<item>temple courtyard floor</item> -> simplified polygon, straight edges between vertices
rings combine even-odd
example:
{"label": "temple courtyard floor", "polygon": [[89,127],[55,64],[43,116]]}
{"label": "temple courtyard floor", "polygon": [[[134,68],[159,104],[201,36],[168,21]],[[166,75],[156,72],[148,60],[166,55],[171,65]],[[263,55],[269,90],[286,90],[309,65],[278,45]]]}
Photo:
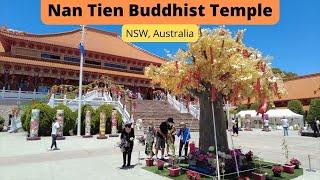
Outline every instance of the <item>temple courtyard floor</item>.
{"label": "temple courtyard floor", "polygon": [[[139,165],[139,151],[144,158],[144,147],[136,142],[134,149],[132,160],[134,167],[124,170],[119,168],[122,164],[122,155],[118,147],[115,146],[120,138],[111,138],[103,140],[99,140],[95,137],[87,139],[81,137],[73,136],[57,142],[60,149],[59,151],[49,151],[47,150],[51,143],[51,137],[43,137],[38,141],[26,141],[25,133],[10,134],[5,132],[0,132],[0,179],[7,180],[36,180],[40,179],[53,180],[88,180],[92,179],[99,180],[118,180],[127,179],[150,180],[165,179],[165,178],[151,173],[142,169],[145,163],[142,159]],[[283,137],[282,131],[263,132],[260,130],[252,131],[240,131],[238,137],[231,137],[228,133],[229,143],[232,148],[232,142],[236,148],[242,148],[244,152],[251,150],[265,161],[267,161],[284,164],[285,160],[281,145]],[[289,136],[285,138],[287,140],[289,149],[289,156],[297,158],[301,161],[304,169],[304,175],[297,179],[316,180],[320,180],[320,138],[303,137],[299,136],[296,131],[289,131]],[[198,133],[193,133],[192,138],[197,145]],[[309,172],[305,170],[309,168],[309,156],[310,158],[311,169],[317,170],[315,172]]]}

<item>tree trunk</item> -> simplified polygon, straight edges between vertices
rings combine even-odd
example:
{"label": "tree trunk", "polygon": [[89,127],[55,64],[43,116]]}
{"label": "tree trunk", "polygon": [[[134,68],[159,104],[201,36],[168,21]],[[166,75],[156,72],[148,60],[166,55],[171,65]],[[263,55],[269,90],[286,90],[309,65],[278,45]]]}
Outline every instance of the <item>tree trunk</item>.
{"label": "tree trunk", "polygon": [[[215,146],[214,129],[215,129],[213,124],[211,94],[207,91],[208,92],[203,92],[199,94],[200,106],[200,134],[199,143],[200,149],[207,151],[210,146]],[[218,151],[225,152],[229,151],[228,150],[228,144],[226,128],[226,118],[225,114],[223,110],[223,100],[222,96],[219,92],[217,95],[216,101],[212,104],[214,105],[215,122],[217,133],[217,143]]]}

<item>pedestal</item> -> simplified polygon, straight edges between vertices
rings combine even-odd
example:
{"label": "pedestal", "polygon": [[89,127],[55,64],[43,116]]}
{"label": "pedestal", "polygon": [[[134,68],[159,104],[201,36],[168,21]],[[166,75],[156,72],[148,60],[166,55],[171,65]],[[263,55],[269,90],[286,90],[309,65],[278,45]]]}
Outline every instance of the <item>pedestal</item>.
{"label": "pedestal", "polygon": [[60,127],[57,132],[57,140],[65,140],[65,137],[63,136],[63,132],[64,116],[64,110],[57,110],[56,117],[59,123]]}
{"label": "pedestal", "polygon": [[25,139],[33,141],[34,140],[41,140],[41,137],[37,136],[39,137],[28,137]]}
{"label": "pedestal", "polygon": [[107,139],[108,137],[104,135],[105,136],[97,136],[97,139]]}
{"label": "pedestal", "polygon": [[94,136],[90,135],[84,135],[81,137],[86,138],[92,138]]}

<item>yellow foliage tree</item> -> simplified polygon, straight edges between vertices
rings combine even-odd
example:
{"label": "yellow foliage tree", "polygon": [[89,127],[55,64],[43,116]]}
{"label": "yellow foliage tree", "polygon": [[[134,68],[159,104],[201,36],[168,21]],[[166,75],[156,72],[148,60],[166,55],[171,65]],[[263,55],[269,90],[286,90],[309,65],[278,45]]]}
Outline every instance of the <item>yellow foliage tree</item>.
{"label": "yellow foliage tree", "polygon": [[[212,30],[206,29],[201,29],[201,35],[197,41],[189,44],[188,51],[180,50],[173,56],[173,60],[168,62],[160,67],[157,67],[152,65],[146,68],[145,74],[152,79],[152,84],[160,84],[160,86],[174,94],[186,94],[191,93],[199,98],[200,102],[200,138],[199,140],[200,148],[206,150],[211,146],[215,144],[214,137],[213,118],[215,121],[217,132],[218,149],[225,152],[228,151],[228,146],[226,132],[226,119],[223,110],[223,105],[226,100],[230,101],[234,104],[247,100],[249,101],[253,99],[260,104],[258,111],[263,114],[266,110],[267,101],[272,101],[274,95],[280,96],[286,91],[283,87],[282,79],[273,73],[269,62],[271,57],[263,57],[260,51],[246,46],[243,41],[244,30],[239,30],[234,37],[228,29],[221,27]],[[215,117],[212,116],[212,102],[213,103]]]}

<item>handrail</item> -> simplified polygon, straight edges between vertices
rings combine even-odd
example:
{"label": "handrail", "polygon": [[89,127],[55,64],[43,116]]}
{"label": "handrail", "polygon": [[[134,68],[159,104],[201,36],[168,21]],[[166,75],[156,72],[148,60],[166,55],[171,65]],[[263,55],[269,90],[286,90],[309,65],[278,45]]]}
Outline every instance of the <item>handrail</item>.
{"label": "handrail", "polygon": [[[95,108],[103,104],[109,104],[119,111],[123,118],[124,123],[131,121],[130,116],[130,115],[119,100],[116,101],[112,100],[112,98],[108,92],[104,93],[104,97],[99,97],[98,99],[98,92],[96,91],[94,92],[88,92],[89,96],[87,96],[81,100],[81,104],[89,104],[94,108]],[[63,98],[56,98],[55,100],[54,96],[52,96],[49,101],[48,105],[52,107],[54,107],[58,105],[59,104],[63,103],[68,106],[74,111],[78,109],[79,98],[71,99],[67,99],[66,97],[62,99]],[[90,99],[87,98],[91,97],[90,98]]]}
{"label": "handrail", "polygon": [[197,119],[200,119],[200,109],[198,108],[194,105],[190,103],[189,104],[189,111],[188,110],[183,103],[176,100],[175,97],[169,94],[168,93],[167,97],[169,104],[170,104],[177,110],[181,113],[187,113],[189,112],[193,117]]}

